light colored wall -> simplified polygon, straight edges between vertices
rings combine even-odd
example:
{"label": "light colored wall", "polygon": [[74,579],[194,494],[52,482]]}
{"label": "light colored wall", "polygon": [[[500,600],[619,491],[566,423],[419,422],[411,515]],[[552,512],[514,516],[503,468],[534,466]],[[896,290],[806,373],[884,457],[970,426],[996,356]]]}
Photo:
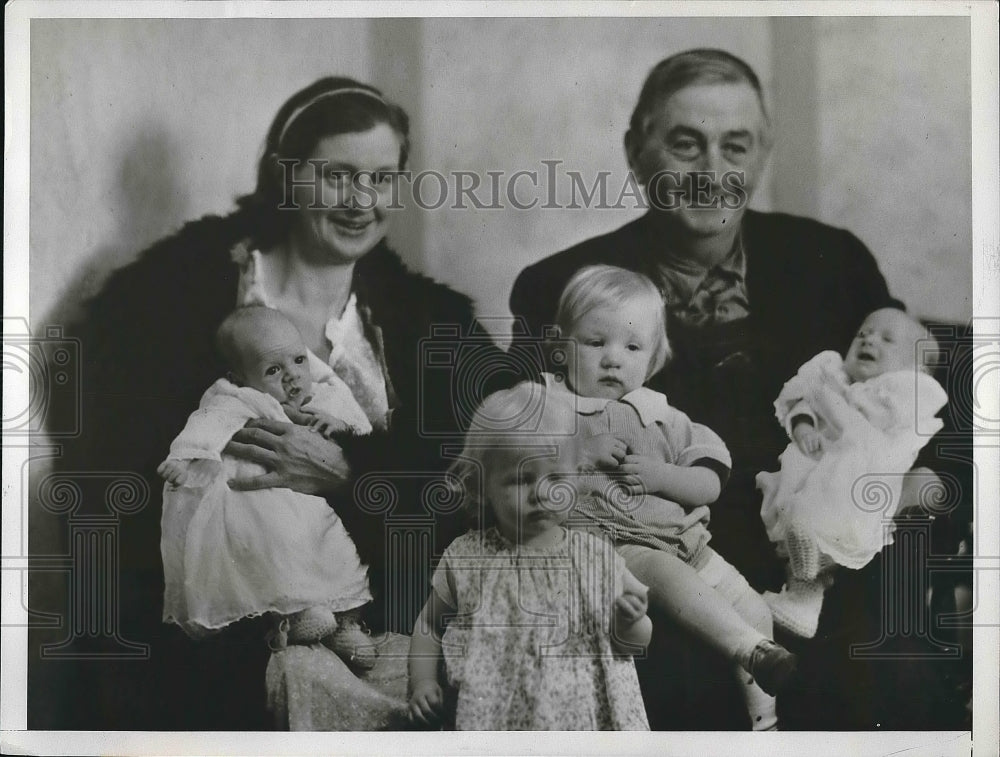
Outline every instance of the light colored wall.
{"label": "light colored wall", "polygon": [[893,293],[921,314],[967,321],[972,315],[971,150],[969,23],[966,19],[856,19],[828,18],[815,20],[819,43],[817,51],[819,118],[818,172],[822,180],[813,216],[851,229],[875,251]]}
{"label": "light colored wall", "polygon": [[208,213],[226,213],[236,197],[253,189],[256,165],[271,118],[289,94],[331,71],[367,79],[370,72],[370,21],[345,19],[332,24],[293,20],[35,20],[31,24],[31,96],[30,282],[31,320],[34,328],[56,308],[55,319],[73,300],[94,290],[107,272],[129,261],[139,250],[188,221]]}
{"label": "light colored wall", "polygon": [[[541,160],[556,159],[587,177],[609,170],[612,193],[625,180],[622,135],[643,77],[656,60],[687,47],[719,45],[749,60],[770,92],[779,142],[754,206],[798,212],[853,229],[874,251],[894,291],[922,315],[963,321],[971,317],[971,248],[969,211],[968,22],[963,19],[645,19],[140,20],[35,20],[32,24],[30,255],[32,324],[57,322],[79,296],[93,290],[106,272],[186,220],[231,208],[233,198],[252,189],[256,161],[269,120],[286,96],[323,74],[342,73],[373,81],[410,111],[414,125],[413,170],[544,170]],[[409,262],[473,295],[482,315],[507,316],[506,299],[514,277],[524,265],[588,236],[614,228],[635,215],[632,210],[459,210],[447,206],[435,211],[404,211],[395,219],[391,240]]]}
{"label": "light colored wall", "polygon": [[[558,160],[557,205],[571,201],[567,171],[578,170],[589,186],[602,171],[609,172],[609,200],[613,203],[627,180],[623,137],[643,80],[652,66],[669,53],[695,46],[723,47],[749,60],[768,84],[771,67],[770,25],[766,19],[494,19],[424,21],[423,26],[424,71],[434,73],[424,88],[424,115],[429,133],[444,131],[426,142],[426,163],[440,170],[537,171],[541,182],[547,170],[542,160]],[[529,210],[431,211],[426,218],[427,264],[446,279],[472,293],[483,315],[506,316],[509,290],[518,272],[527,264],[596,234],[610,231],[642,213],[638,209],[544,209]],[[767,202],[767,184],[758,201]]]}

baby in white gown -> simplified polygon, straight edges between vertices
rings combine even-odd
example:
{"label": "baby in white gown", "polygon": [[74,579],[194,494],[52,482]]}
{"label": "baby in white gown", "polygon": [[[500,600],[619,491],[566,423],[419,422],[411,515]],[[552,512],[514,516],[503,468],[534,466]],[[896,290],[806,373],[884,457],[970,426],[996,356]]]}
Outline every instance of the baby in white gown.
{"label": "baby in white gown", "polygon": [[360,608],[371,600],[367,572],[339,517],[324,499],[283,488],[236,492],[228,487],[229,479],[262,474],[263,467],[222,454],[232,435],[254,417],[289,422],[285,408],[309,414],[311,429],[326,436],[346,432],[367,435],[373,428],[347,386],[323,362],[311,356],[295,326],[279,312],[259,305],[238,308],[220,325],[218,344],[231,369],[229,377],[215,382],[203,395],[200,405],[171,446],[170,454],[157,470],[165,480],[161,548],[165,576],[164,621],[176,623],[195,638],[244,618],[271,612],[288,619],[279,625],[290,643],[324,643],[358,670],[374,665],[375,649],[360,623]]}
{"label": "baby in white gown", "polygon": [[[783,388],[775,403],[776,415],[793,440],[780,457],[781,471],[758,473],[757,482],[763,493],[762,517],[771,541],[777,543],[779,554],[788,557],[787,582],[780,594],[764,593],[777,625],[808,639],[815,634],[825,589],[830,585],[835,564],[859,570],[892,541],[893,520],[899,501],[903,476],[912,466],[920,449],[944,424],[935,416],[948,399],[942,387],[928,374],[917,353],[919,340],[934,347],[922,326],[899,309],[881,309],[868,315],[844,358],[829,350],[809,360]],[[873,485],[882,496],[869,497]]]}

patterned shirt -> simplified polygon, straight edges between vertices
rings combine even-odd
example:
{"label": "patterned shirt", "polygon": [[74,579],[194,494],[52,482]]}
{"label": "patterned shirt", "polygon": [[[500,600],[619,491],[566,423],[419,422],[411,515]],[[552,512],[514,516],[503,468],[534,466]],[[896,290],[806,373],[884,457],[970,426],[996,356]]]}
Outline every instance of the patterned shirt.
{"label": "patterned shirt", "polygon": [[659,283],[671,318],[688,326],[700,327],[709,324],[726,323],[746,318],[750,313],[746,284],[746,256],[741,237],[738,237],[732,250],[724,260],[709,269],[695,262],[673,257],[663,258],[658,265]]}

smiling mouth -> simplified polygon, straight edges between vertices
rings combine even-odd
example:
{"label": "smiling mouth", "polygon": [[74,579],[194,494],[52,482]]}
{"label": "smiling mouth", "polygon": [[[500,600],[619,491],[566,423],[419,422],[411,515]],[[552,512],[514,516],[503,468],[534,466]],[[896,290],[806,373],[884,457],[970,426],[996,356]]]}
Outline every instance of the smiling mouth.
{"label": "smiling mouth", "polygon": [[374,223],[374,219],[361,220],[357,220],[334,216],[330,220],[336,227],[349,233],[358,234],[363,232]]}

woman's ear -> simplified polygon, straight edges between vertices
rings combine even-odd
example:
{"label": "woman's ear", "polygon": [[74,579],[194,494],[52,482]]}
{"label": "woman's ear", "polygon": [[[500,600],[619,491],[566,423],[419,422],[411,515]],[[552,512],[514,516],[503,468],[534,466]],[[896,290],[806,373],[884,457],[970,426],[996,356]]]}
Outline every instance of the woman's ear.
{"label": "woman's ear", "polygon": [[287,168],[279,162],[280,156],[274,152],[270,152],[264,158],[267,168],[268,174],[272,182],[274,187],[283,187],[285,183],[285,173]]}

